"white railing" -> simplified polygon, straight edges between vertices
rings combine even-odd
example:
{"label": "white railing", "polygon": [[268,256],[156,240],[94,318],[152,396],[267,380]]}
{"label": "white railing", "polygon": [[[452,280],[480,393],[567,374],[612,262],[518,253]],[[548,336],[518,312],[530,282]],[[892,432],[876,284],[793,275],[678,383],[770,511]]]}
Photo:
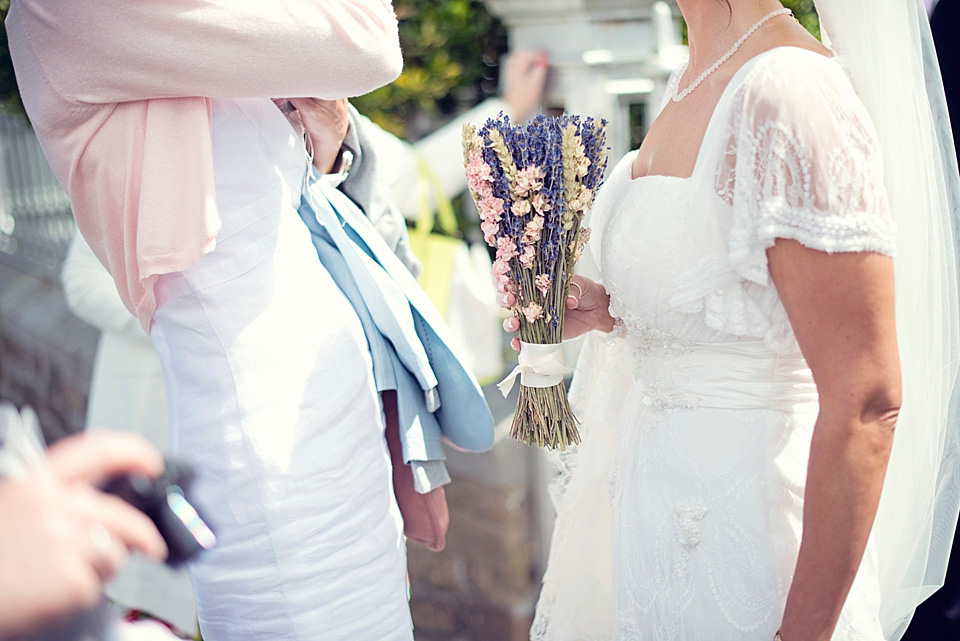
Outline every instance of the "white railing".
{"label": "white railing", "polygon": [[35,134],[25,118],[17,114],[0,114],[0,261],[47,279],[56,279],[61,263],[74,228],[74,224],[68,197],[57,181],[45,159]]}

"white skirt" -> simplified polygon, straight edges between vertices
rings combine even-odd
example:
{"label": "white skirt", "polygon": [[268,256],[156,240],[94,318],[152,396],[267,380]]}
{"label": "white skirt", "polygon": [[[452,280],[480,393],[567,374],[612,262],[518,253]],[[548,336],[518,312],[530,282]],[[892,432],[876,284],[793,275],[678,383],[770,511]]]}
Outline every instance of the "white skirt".
{"label": "white skirt", "polygon": [[[801,357],[770,353],[762,343],[686,344],[682,351],[655,353],[660,341],[645,353],[635,349],[640,339],[632,335],[609,346],[593,335],[585,344],[571,390],[571,403],[581,420],[582,443],[566,453],[554,453],[563,472],[553,489],[559,512],[531,638],[538,641],[770,641],[780,625],[799,550],[807,463],[818,407],[812,377]],[[870,542],[832,638],[836,641],[883,641],[876,549]]]}
{"label": "white skirt", "polygon": [[402,522],[392,491],[390,460],[383,436],[383,421],[365,337],[355,312],[319,262],[306,228],[289,203],[270,199],[225,215],[215,249],[188,271],[162,276],[157,287],[158,303],[152,333],[167,385],[172,451],[199,472],[191,496],[213,525],[220,543],[188,568],[197,597],[202,634],[207,641],[323,639],[328,640],[412,640]]}

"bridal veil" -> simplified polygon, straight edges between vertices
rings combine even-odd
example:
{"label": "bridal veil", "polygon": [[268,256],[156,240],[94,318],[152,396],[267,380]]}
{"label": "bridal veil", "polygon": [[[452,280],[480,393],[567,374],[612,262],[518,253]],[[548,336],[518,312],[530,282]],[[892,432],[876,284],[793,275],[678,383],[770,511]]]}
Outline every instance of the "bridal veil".
{"label": "bridal veil", "polygon": [[879,557],[882,598],[881,616],[886,638],[895,641],[903,635],[917,605],[943,584],[960,502],[960,386],[956,385],[960,350],[960,324],[958,320],[957,250],[960,215],[960,181],[940,75],[926,14],[918,0],[816,0],[824,36],[839,57],[877,129],[885,165],[885,181],[890,207],[899,230],[895,264],[898,330],[903,384],[903,403],[874,532]]}

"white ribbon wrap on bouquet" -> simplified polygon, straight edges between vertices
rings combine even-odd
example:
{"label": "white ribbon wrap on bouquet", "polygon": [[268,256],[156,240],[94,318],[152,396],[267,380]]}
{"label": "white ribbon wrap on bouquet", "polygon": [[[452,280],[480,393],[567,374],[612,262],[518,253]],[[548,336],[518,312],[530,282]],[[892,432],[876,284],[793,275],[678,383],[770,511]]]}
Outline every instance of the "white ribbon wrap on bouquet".
{"label": "white ribbon wrap on bouquet", "polygon": [[497,385],[504,397],[508,395],[515,385],[517,376],[519,376],[521,385],[526,387],[543,388],[551,387],[562,382],[565,375],[573,372],[574,368],[565,366],[563,353],[562,344],[532,344],[521,341],[521,348],[518,358],[518,365]]}

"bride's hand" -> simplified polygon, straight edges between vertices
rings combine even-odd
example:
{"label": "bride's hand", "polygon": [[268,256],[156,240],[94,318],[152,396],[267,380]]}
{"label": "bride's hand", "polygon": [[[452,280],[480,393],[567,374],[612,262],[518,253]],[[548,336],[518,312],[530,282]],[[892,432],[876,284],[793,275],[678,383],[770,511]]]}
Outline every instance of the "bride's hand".
{"label": "bride's hand", "polygon": [[[566,309],[562,339],[566,340],[574,338],[594,329],[609,332],[613,330],[614,320],[608,311],[609,303],[609,295],[602,285],[582,276],[576,275],[571,278],[571,287],[565,302]],[[501,292],[498,297],[499,305],[511,310],[516,304],[516,296],[510,292]],[[506,332],[514,333],[519,330],[520,322],[516,315],[504,320],[503,326]],[[519,338],[515,337],[511,341],[511,347],[517,351],[520,347]]]}

